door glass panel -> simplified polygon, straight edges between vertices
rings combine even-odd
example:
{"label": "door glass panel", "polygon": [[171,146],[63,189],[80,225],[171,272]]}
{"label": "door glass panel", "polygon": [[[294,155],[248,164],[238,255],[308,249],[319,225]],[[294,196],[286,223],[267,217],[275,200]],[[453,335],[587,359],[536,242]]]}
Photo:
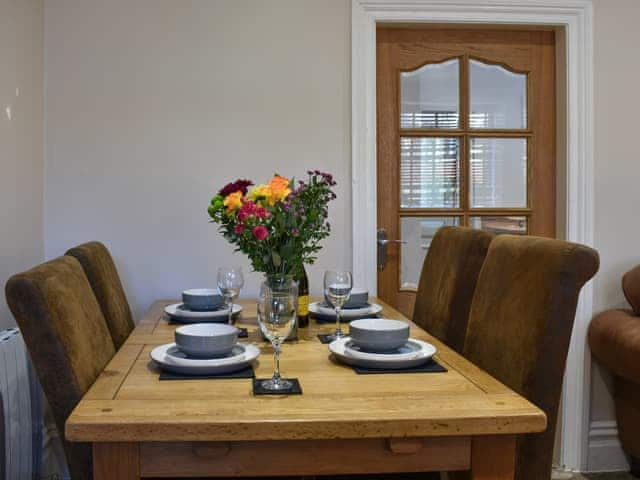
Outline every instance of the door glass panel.
{"label": "door glass panel", "polygon": [[514,129],[527,129],[527,75],[523,73],[514,73],[501,66],[488,64],[475,60],[470,60],[470,98],[471,110],[469,122],[471,128]]}
{"label": "door glass panel", "polygon": [[470,217],[470,225],[472,228],[479,229],[498,234],[504,233],[522,235],[526,235],[527,231],[527,218],[523,216],[479,216],[475,217]]}
{"label": "door glass panel", "polygon": [[460,156],[459,139],[455,138],[433,137],[400,137],[400,208],[457,208],[459,204],[459,196]]}
{"label": "door glass panel", "polygon": [[459,124],[459,59],[453,59],[440,63],[428,64],[409,72],[400,72],[400,87],[401,105],[400,124],[401,128],[457,128]]}
{"label": "door glass panel", "polygon": [[470,152],[470,173],[471,181],[469,193],[471,208],[515,208],[527,206],[527,140],[523,138],[472,138]]}
{"label": "door glass panel", "polygon": [[440,227],[458,225],[459,221],[458,217],[401,217],[401,239],[408,243],[401,245],[400,288],[409,289],[413,289],[417,288],[418,283],[424,259],[432,239],[436,232]]}

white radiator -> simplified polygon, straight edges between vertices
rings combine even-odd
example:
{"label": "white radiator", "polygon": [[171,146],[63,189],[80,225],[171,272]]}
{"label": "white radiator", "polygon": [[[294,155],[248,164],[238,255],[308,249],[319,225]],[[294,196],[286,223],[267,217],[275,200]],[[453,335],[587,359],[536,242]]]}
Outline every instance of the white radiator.
{"label": "white radiator", "polygon": [[40,479],[43,440],[42,435],[42,413],[41,390],[36,376],[34,372],[19,329],[15,328],[0,331],[0,393],[4,415],[0,420],[5,428],[0,428],[0,432],[4,431],[4,441],[0,440],[0,445],[4,444],[4,451],[0,453],[5,458],[0,460],[0,468],[4,464],[5,472],[0,472],[0,477],[9,480]]}

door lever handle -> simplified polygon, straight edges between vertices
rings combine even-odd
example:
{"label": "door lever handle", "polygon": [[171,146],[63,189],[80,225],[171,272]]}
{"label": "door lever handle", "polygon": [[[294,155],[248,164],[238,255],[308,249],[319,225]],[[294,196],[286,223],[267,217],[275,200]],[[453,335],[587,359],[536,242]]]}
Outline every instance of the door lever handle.
{"label": "door lever handle", "polygon": [[403,240],[398,240],[382,239],[378,239],[377,241],[379,245],[384,246],[385,246],[390,243],[405,244],[407,244],[407,241]]}
{"label": "door lever handle", "polygon": [[400,244],[407,244],[407,241],[403,240],[391,240],[387,238],[387,232],[383,229],[377,229],[377,265],[378,271],[383,271],[385,267],[387,259],[387,245],[391,243]]}

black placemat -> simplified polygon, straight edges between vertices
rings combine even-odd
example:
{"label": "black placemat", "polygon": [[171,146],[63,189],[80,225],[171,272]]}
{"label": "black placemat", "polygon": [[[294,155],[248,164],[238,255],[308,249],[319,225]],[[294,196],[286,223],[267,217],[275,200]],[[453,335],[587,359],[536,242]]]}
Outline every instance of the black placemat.
{"label": "black placemat", "polygon": [[[318,324],[335,324],[336,322],[335,316],[328,316],[317,314],[310,314],[311,318]],[[352,321],[359,319],[368,318],[381,318],[380,314],[370,314],[366,315],[360,316],[356,318],[350,318],[346,319],[342,317],[340,323],[343,324],[348,324]]]}
{"label": "black placemat", "polygon": [[401,369],[380,369],[352,366],[354,371],[359,374],[381,374],[424,373],[441,373],[449,371],[434,359],[432,359],[425,364],[416,367]]}
{"label": "black placemat", "polygon": [[181,374],[165,371],[160,371],[159,380],[184,380],[207,379],[236,379],[253,378],[255,377],[255,373],[251,365],[243,369],[225,374],[213,375],[199,375]]}
{"label": "black placemat", "polygon": [[[335,324],[336,322],[335,316],[330,316],[315,314],[310,314],[311,318],[313,318],[317,324]],[[348,323],[352,320],[346,320],[343,318],[341,318],[341,324],[346,323]]]}
{"label": "black placemat", "polygon": [[236,327],[239,331],[238,338],[247,338],[248,336],[248,332],[247,328],[241,327]]}
{"label": "black placemat", "polygon": [[261,382],[269,378],[253,378],[253,395],[289,395],[302,394],[302,390],[299,382],[297,378],[293,378],[281,379],[294,383],[290,389],[282,390],[267,390],[262,387]]}
{"label": "black placemat", "polygon": [[318,334],[317,337],[320,341],[321,343],[326,344],[331,343],[334,339],[335,341],[335,336],[332,332],[331,334]]}

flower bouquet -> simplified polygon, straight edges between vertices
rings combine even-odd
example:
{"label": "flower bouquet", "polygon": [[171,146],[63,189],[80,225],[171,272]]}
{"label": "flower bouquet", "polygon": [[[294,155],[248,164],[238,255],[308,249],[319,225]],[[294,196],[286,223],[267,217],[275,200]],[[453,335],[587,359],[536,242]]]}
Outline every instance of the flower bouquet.
{"label": "flower bouquet", "polygon": [[258,185],[251,189],[253,182],[240,179],[223,187],[212,199],[208,209],[208,213],[226,239],[249,257],[254,270],[270,276],[290,276],[297,277],[302,273],[303,265],[315,262],[317,252],[321,249],[320,242],[330,234],[331,227],[328,221],[328,203],[337,197],[332,189],[336,184],[331,175],[316,170],[308,172],[308,180],[295,182],[277,174],[266,183]]}

